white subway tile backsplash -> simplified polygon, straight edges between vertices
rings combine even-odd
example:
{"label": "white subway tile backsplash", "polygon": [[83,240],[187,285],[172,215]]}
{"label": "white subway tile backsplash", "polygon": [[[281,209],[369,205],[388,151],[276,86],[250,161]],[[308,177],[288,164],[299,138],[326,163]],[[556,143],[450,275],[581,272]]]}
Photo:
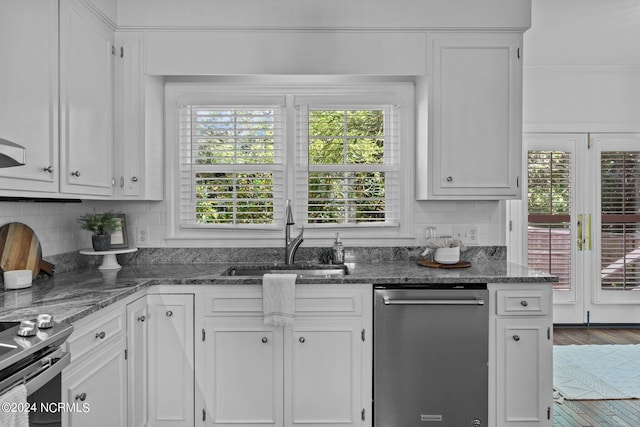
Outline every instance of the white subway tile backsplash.
{"label": "white subway tile backsplash", "polygon": [[[166,220],[167,204],[163,201],[144,202],[134,201],[119,202],[99,201],[86,201],[82,203],[36,203],[0,202],[0,224],[15,221],[23,222],[33,228],[41,241],[44,257],[78,250],[90,246],[90,234],[80,229],[77,219],[81,214],[95,210],[100,211],[111,210],[126,213],[129,241],[134,244],[135,226],[147,226],[149,230],[149,247],[167,247],[172,244],[166,242]],[[504,227],[505,215],[503,202],[481,201],[420,201],[413,204],[413,234],[416,245],[422,245],[424,241],[424,229],[428,226],[436,226],[439,234],[452,234],[454,224],[474,224],[478,226],[478,245],[504,245],[505,236]]]}

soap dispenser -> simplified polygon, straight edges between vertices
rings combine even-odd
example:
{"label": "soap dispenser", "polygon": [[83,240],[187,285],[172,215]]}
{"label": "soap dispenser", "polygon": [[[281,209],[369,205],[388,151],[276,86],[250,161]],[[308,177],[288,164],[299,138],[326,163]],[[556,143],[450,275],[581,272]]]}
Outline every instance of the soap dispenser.
{"label": "soap dispenser", "polygon": [[344,262],[344,247],[342,243],[340,238],[339,233],[336,233],[336,237],[332,248],[332,260],[333,264],[343,264]]}

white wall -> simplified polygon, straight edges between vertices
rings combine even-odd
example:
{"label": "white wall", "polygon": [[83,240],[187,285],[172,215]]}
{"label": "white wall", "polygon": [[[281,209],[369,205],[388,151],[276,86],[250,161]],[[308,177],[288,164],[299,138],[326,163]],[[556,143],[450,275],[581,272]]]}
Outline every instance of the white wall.
{"label": "white wall", "polygon": [[640,132],[640,2],[636,0],[532,0],[532,27],[524,36],[524,91],[523,119],[525,132]]}
{"label": "white wall", "polygon": [[118,25],[123,28],[132,27],[141,28],[178,27],[257,28],[388,28],[399,28],[410,30],[417,28],[486,28],[497,27],[528,28],[530,21],[530,0],[392,0],[189,0],[118,0]]}

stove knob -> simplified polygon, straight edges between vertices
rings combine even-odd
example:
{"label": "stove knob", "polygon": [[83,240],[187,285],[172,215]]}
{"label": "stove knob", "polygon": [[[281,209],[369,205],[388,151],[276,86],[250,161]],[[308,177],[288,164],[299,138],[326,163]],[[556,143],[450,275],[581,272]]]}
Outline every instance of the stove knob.
{"label": "stove knob", "polygon": [[19,327],[18,334],[20,336],[24,337],[28,337],[36,335],[36,326],[34,322],[25,320],[21,322]]}
{"label": "stove knob", "polygon": [[39,314],[37,320],[37,327],[40,329],[47,329],[52,328],[54,324],[53,322],[53,318],[51,315],[47,314]]}

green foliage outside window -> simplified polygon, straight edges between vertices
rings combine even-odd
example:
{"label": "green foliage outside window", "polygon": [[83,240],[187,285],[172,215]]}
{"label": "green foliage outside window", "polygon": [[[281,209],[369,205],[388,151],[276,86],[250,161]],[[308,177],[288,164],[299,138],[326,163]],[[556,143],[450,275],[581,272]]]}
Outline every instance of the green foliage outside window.
{"label": "green foliage outside window", "polygon": [[[197,165],[268,165],[274,163],[276,125],[274,118],[275,110],[209,109],[203,107],[196,109],[193,115],[193,125],[192,136],[197,142]],[[199,172],[195,173],[196,223],[203,224],[272,224],[274,220],[273,188],[274,184],[272,172],[260,171],[241,172],[226,171],[222,172]]]}
{"label": "green foliage outside window", "polygon": [[[375,165],[384,163],[384,145],[385,141],[384,114],[383,110],[310,110],[309,115],[309,165]],[[308,207],[308,222],[313,223],[346,223],[377,222],[385,220],[385,172],[373,172],[338,171],[334,172],[309,172]]]}
{"label": "green foliage outside window", "polygon": [[[276,164],[275,155],[278,141],[276,111],[264,108],[219,108],[207,106],[190,106],[190,136],[194,169],[196,224],[274,224],[274,173],[260,166]],[[376,222],[385,221],[385,172],[372,170],[362,171],[350,169],[349,165],[383,165],[385,160],[385,113],[382,109],[364,110],[311,110],[309,116],[308,143],[308,165],[336,166],[336,170],[324,172],[308,172],[308,223],[345,223]],[[256,168],[245,170],[251,164]],[[237,165],[246,168],[239,171]],[[224,165],[232,166],[227,171]]]}

